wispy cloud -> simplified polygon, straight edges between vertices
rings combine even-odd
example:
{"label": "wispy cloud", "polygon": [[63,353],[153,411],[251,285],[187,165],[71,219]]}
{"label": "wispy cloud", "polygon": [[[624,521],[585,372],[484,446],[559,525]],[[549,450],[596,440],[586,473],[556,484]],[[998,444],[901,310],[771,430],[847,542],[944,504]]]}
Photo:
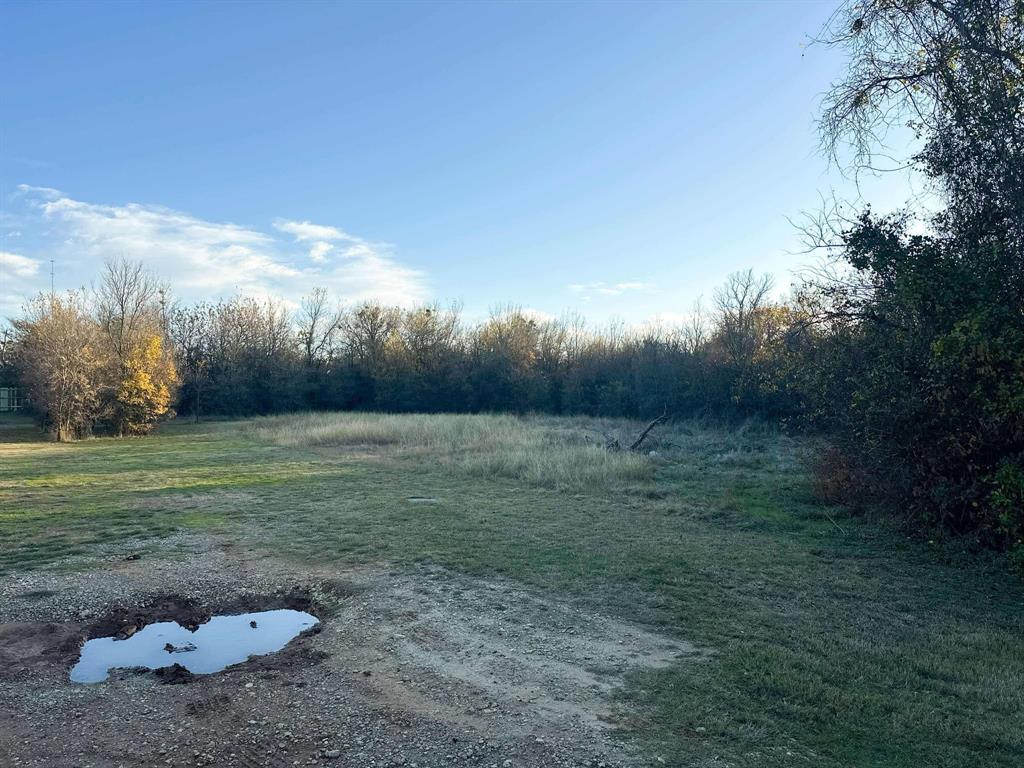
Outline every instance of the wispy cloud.
{"label": "wispy cloud", "polygon": [[39,199],[56,199],[60,197],[62,193],[58,190],[54,188],[41,186],[36,186],[25,184],[19,184],[16,189],[23,195],[27,195]]}
{"label": "wispy cloud", "polygon": [[[371,243],[334,226],[279,219],[273,222],[274,231],[292,236],[287,238],[252,227],[206,220],[194,215],[155,205],[132,203],[114,206],[73,199],[52,188],[20,186],[27,210],[19,219],[19,228],[28,232],[36,253],[56,260],[59,286],[70,287],[91,282],[105,258],[121,256],[140,260],[171,284],[176,293],[186,299],[208,298],[236,293],[277,296],[293,304],[315,287],[323,286],[348,303],[371,299],[406,305],[430,299],[424,273],[401,264],[390,246]],[[46,288],[38,273],[39,260],[17,254],[4,254],[3,269],[18,269],[22,278],[37,278],[29,293]],[[3,305],[0,310],[8,314],[17,308]]]}
{"label": "wispy cloud", "polygon": [[274,228],[282,232],[293,235],[297,241],[305,241],[318,240],[322,241],[345,240],[359,240],[336,227],[317,224],[307,221],[299,221],[283,219],[276,219],[273,224]]}
{"label": "wispy cloud", "polygon": [[330,283],[344,287],[348,300],[359,301],[375,299],[406,306],[422,302],[427,298],[425,278],[421,272],[401,265],[395,257],[392,246],[386,243],[374,243],[333,226],[304,221],[276,219],[273,227],[279,231],[292,235],[296,244],[311,242],[308,254],[310,260],[320,266],[318,273],[328,278]]}
{"label": "wispy cloud", "polygon": [[38,290],[33,286],[40,272],[41,261],[29,258],[20,254],[7,251],[0,251],[0,323],[6,316],[13,315],[21,306],[27,297]]}
{"label": "wispy cloud", "polygon": [[575,283],[568,286],[569,291],[580,296],[582,301],[588,302],[597,297],[611,297],[630,292],[645,293],[656,293],[660,290],[652,283],[636,281],[619,282],[610,284],[602,281],[587,283]]}
{"label": "wispy cloud", "polygon": [[38,273],[41,262],[18,254],[4,251],[0,251],[0,277],[32,277]]}

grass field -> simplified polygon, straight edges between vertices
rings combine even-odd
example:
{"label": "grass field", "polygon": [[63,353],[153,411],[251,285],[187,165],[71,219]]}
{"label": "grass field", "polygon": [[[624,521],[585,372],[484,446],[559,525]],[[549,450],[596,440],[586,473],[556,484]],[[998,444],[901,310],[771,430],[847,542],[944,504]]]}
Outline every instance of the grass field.
{"label": "grass field", "polygon": [[[186,529],[239,539],[297,563],[432,563],[471,574],[500,574],[542,591],[566,597],[713,651],[710,660],[635,674],[623,694],[624,736],[639,740],[674,765],[949,766],[1018,766],[1024,764],[1024,592],[1020,580],[994,559],[953,555],[948,549],[906,539],[884,526],[821,507],[812,497],[801,457],[814,448],[758,426],[729,430],[691,423],[663,430],[653,456],[609,453],[603,448],[605,432],[634,435],[637,425],[618,422],[488,416],[379,416],[362,414],[301,416],[195,425],[175,422],[149,438],[56,444],[40,441],[27,422],[7,419],[0,427],[0,576],[39,567],[87,568],[89,560],[70,557],[143,537],[158,557],[161,536]],[[443,505],[408,504],[412,496],[443,499]]]}

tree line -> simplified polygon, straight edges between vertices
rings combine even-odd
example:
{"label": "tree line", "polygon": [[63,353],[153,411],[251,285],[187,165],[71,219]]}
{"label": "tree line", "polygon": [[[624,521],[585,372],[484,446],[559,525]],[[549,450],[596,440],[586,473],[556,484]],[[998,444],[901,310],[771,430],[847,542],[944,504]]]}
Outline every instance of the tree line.
{"label": "tree line", "polygon": [[182,384],[178,410],[186,415],[268,413],[299,409],[362,409],[396,411],[498,411],[637,416],[667,410],[675,413],[760,411],[770,409],[772,394],[755,380],[767,375],[768,347],[782,343],[783,310],[768,303],[768,280],[747,272],[733,276],[716,300],[718,309],[712,319],[696,314],[688,328],[631,330],[620,327],[589,329],[581,318],[541,320],[513,306],[497,310],[481,322],[465,323],[457,306],[428,306],[406,309],[370,303],[347,309],[333,305],[324,290],[313,290],[293,317],[277,302],[244,298],[171,310],[168,322],[169,335],[177,351]]}
{"label": "tree line", "polygon": [[[623,416],[708,414],[726,418],[758,416],[827,436],[832,446],[820,459],[816,484],[824,497],[851,504],[877,503],[913,526],[950,531],[987,546],[1024,552],[1024,7],[1018,0],[860,0],[841,5],[818,42],[845,50],[850,66],[824,99],[821,124],[824,149],[855,173],[877,171],[888,130],[910,130],[920,147],[900,162],[919,171],[943,209],[931,216],[909,208],[881,216],[866,205],[848,216],[838,207],[808,221],[808,244],[824,253],[822,268],[809,272],[785,301],[772,300],[771,281],[748,271],[731,276],[714,297],[713,307],[682,328],[654,330],[588,329],[580,319],[540,320],[510,306],[477,323],[465,323],[456,307],[393,308],[375,304],[340,309],[323,290],[312,290],[295,316],[276,301],[247,299],[174,307],[136,264],[111,263],[96,298],[42,296],[14,326],[14,336],[0,351],[19,371],[45,421],[58,436],[73,437],[98,424],[116,433],[145,431],[174,405],[180,413],[237,415],[320,408],[434,411],[535,411]],[[135,288],[118,300],[121,282]]]}
{"label": "tree line", "polygon": [[39,295],[13,323],[15,346],[10,359],[43,424],[61,439],[81,438],[95,431],[140,435],[174,412],[191,418],[267,414],[310,409],[347,409],[436,412],[504,411],[642,417],[652,413],[789,416],[797,402],[785,393],[794,309],[770,301],[771,278],[748,271],[732,275],[716,294],[712,312],[695,311],[687,326],[675,328],[589,328],[582,318],[541,319],[512,305],[496,310],[480,322],[465,322],[458,306],[393,307],[373,302],[346,308],[323,289],[313,289],[294,313],[278,300],[241,297],[215,302],[177,303],[141,263],[113,260],[105,265],[98,290]]}

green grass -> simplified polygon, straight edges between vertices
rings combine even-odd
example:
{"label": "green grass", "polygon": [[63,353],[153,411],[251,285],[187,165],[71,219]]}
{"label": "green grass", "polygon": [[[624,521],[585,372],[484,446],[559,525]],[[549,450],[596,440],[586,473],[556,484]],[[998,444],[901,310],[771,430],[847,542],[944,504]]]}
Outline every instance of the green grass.
{"label": "green grass", "polygon": [[[433,563],[476,574],[499,574],[621,617],[645,623],[713,651],[710,660],[635,674],[623,694],[623,728],[671,765],[706,765],[716,756],[739,766],[1019,766],[1024,762],[1024,588],[996,559],[959,557],[815,503],[800,458],[814,446],[756,427],[730,431],[693,423],[661,431],[655,457],[608,454],[602,447],[605,433],[634,434],[635,424],[549,418],[329,415],[199,425],[173,424],[149,438],[59,445],[31,440],[31,431],[12,425],[0,433],[0,569],[9,574],[138,537],[195,529],[233,537],[300,563]],[[439,504],[409,504],[409,496],[436,497]]]}

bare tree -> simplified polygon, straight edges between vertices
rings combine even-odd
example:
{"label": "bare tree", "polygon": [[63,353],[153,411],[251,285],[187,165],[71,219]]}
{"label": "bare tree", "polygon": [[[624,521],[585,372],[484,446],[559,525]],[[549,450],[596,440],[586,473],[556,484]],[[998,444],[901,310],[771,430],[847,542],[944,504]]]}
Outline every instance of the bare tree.
{"label": "bare tree", "polygon": [[418,371],[429,370],[447,359],[458,345],[460,308],[456,303],[446,309],[433,305],[413,309],[402,313],[396,332],[403,348]]}
{"label": "bare tree", "polygon": [[536,320],[524,313],[520,307],[512,305],[492,309],[489,319],[476,329],[474,343],[477,354],[495,359],[499,358],[512,368],[522,371],[528,370],[537,361],[538,347],[541,334],[540,325]]}
{"label": "bare tree", "polygon": [[766,274],[756,277],[752,269],[731,274],[724,285],[716,289],[714,297],[717,310],[718,337],[730,358],[742,367],[749,365],[757,348],[757,326],[759,313],[767,304],[767,300],[774,284],[773,276]]}
{"label": "bare tree", "polygon": [[179,368],[185,383],[190,388],[191,406],[194,420],[197,424],[200,419],[202,394],[209,372],[215,321],[215,309],[205,303],[190,307],[176,307],[169,312],[168,332],[174,346]]}
{"label": "bare tree", "polygon": [[701,351],[707,343],[709,338],[709,320],[702,301],[698,299],[694,304],[692,311],[680,329],[679,333],[680,347],[687,354],[694,355]]}
{"label": "bare tree", "polygon": [[346,313],[341,323],[343,345],[352,361],[372,372],[382,370],[386,345],[399,326],[400,314],[397,309],[368,302],[352,312]]}
{"label": "bare tree", "polygon": [[567,365],[576,365],[582,356],[589,340],[589,332],[586,326],[586,321],[584,317],[577,313],[566,315],[562,322],[566,329],[565,350]]}
{"label": "bare tree", "polygon": [[32,401],[41,413],[45,426],[50,429],[59,441],[73,440],[88,434],[97,418],[100,404],[98,394],[106,363],[106,352],[97,327],[79,294],[70,291],[67,295],[42,294],[27,305],[24,317],[14,322],[21,379],[27,385]]}
{"label": "bare tree", "polygon": [[312,367],[321,363],[332,355],[344,318],[344,312],[339,308],[330,308],[327,290],[318,286],[302,302],[297,321],[299,341],[302,347],[306,367]]}
{"label": "bare tree", "polygon": [[559,319],[549,319],[540,324],[537,342],[537,366],[541,373],[548,377],[552,377],[567,364],[568,355],[569,329],[564,321]]}
{"label": "bare tree", "polygon": [[[823,149],[839,163],[842,149],[852,148],[852,160],[842,164],[855,171],[879,169],[875,158],[885,154],[888,132],[909,126],[922,144],[911,157],[887,161],[892,166],[919,169],[943,197],[947,209],[932,221],[942,230],[960,235],[965,248],[981,242],[989,252],[994,248],[1019,253],[1024,246],[1024,14],[1020,0],[846,0],[821,31],[818,42],[844,50],[850,62],[845,75],[831,87],[824,100],[820,122]],[[1008,265],[1014,280],[1024,280],[1018,257]]]}
{"label": "bare tree", "polygon": [[143,325],[161,317],[161,301],[166,289],[144,266],[142,262],[116,258],[105,262],[99,285],[97,289],[97,313],[100,326],[110,340],[115,355],[120,361],[124,358],[136,334],[142,329]]}
{"label": "bare tree", "polygon": [[[872,158],[885,143],[889,129],[908,123],[919,133],[938,133],[947,128],[949,115],[1001,123],[1009,140],[1021,124],[1013,108],[1016,102],[1012,94],[1024,78],[1024,60],[1021,56],[1021,29],[1024,24],[1018,0],[850,0],[842,4],[825,25],[816,42],[845,49],[851,62],[844,77],[826,94],[821,121],[823,148],[835,158],[842,145],[849,144],[855,150],[855,163],[871,168]],[[981,98],[992,108],[989,114],[968,116],[967,110],[975,111]]]}

